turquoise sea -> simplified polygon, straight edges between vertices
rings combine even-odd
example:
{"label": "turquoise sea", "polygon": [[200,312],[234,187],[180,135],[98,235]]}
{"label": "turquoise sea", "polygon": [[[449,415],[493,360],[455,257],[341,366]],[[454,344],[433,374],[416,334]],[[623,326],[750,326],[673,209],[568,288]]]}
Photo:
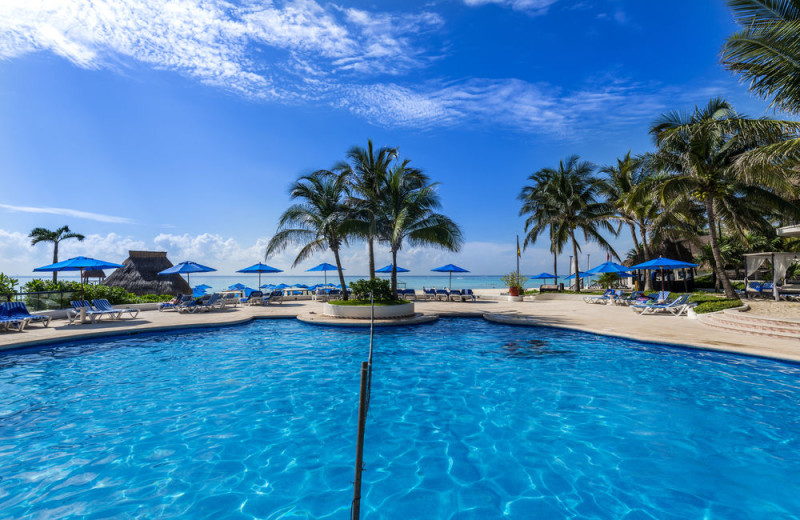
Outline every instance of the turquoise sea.
{"label": "turquoise sea", "polygon": [[[212,287],[211,291],[219,291],[237,283],[241,283],[251,288],[255,288],[258,283],[258,275],[209,275],[197,274],[190,277],[191,286],[206,284]],[[501,275],[484,275],[454,274],[452,278],[452,289],[488,289],[505,287],[500,280]],[[447,275],[420,276],[398,275],[398,280],[400,287],[410,288],[421,290],[423,286],[440,288],[447,287],[450,282]],[[311,285],[323,283],[326,279],[322,274],[307,276],[286,275],[280,274],[262,275],[261,284],[298,284]],[[542,283],[552,283],[552,280],[530,280],[526,283],[526,287],[537,287]],[[338,277],[335,271],[327,273],[327,282],[338,284]],[[37,276],[16,276],[21,285],[34,278],[49,278]],[[347,283],[365,278],[364,274],[357,276],[344,276]],[[60,275],[59,278],[65,280],[78,280],[78,275]],[[388,275],[381,276],[388,279]]]}

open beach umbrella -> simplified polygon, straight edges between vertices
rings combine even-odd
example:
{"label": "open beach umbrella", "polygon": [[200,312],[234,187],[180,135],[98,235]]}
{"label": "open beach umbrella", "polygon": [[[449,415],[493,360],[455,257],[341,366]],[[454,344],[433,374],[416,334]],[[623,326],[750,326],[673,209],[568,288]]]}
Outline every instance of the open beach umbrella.
{"label": "open beach umbrella", "polygon": [[585,273],[589,274],[611,273],[620,274],[627,274],[628,268],[622,265],[612,262],[608,261],[608,262],[603,263],[594,268],[590,269]]}
{"label": "open beach umbrella", "polygon": [[[579,272],[578,274],[581,278],[590,276],[589,275],[589,273],[585,272]],[[575,278],[575,274],[574,273],[564,278],[566,280],[570,280]]]}
{"label": "open beach umbrella", "polygon": [[557,277],[554,275],[549,273],[543,272],[529,278],[534,279],[548,279],[552,278],[554,279],[556,284],[557,284]]}
{"label": "open beach umbrella", "polygon": [[258,273],[258,286],[262,285],[261,284],[261,273],[276,273],[283,272],[282,270],[272,267],[262,263],[258,263],[243,269],[236,271],[242,273]]}
{"label": "open beach umbrella", "polygon": [[36,268],[32,271],[37,272],[50,272],[77,271],[81,271],[81,300],[84,300],[84,283],[83,270],[90,270],[115,269],[125,267],[122,265],[103,261],[87,257],[79,256],[64,261]]}
{"label": "open beach umbrella", "polygon": [[187,283],[189,283],[190,275],[192,273],[217,271],[216,269],[189,261],[185,261],[157,273],[158,275],[187,274]]}
{"label": "open beach umbrella", "polygon": [[205,284],[194,287],[193,290],[192,296],[195,298],[201,297],[205,295],[206,293],[206,289],[204,288],[208,287]]}
{"label": "open beach umbrella", "polygon": [[[662,257],[658,257],[658,258],[630,267],[629,270],[637,269],[652,270],[666,270],[690,268],[697,267],[698,264],[694,264]],[[662,292],[664,289],[664,277],[662,272],[661,280]]]}
{"label": "open beach umbrella", "polygon": [[[327,263],[322,263],[314,267],[306,270],[306,272],[316,272],[320,271],[324,272],[325,283],[327,283],[327,271],[337,271],[337,267],[331,264]],[[341,269],[344,270],[346,269]]]}
{"label": "open beach umbrella", "polygon": [[229,290],[235,291],[239,291],[247,289],[248,288],[244,285],[240,283],[236,283],[229,286],[228,289]]}
{"label": "open beach umbrella", "polygon": [[[377,273],[391,273],[392,271],[393,264],[389,264],[389,265],[383,267],[374,271]],[[396,269],[397,274],[398,273],[403,273],[410,272],[410,270],[398,266]]]}
{"label": "open beach umbrella", "polygon": [[197,286],[193,289],[197,289],[206,290],[211,288],[213,287],[206,284],[202,284]]}
{"label": "open beach umbrella", "polygon": [[453,264],[447,264],[447,265],[432,269],[430,271],[439,272],[449,272],[449,290],[453,289],[452,288],[452,272],[463,273],[467,273],[471,271],[469,271]]}

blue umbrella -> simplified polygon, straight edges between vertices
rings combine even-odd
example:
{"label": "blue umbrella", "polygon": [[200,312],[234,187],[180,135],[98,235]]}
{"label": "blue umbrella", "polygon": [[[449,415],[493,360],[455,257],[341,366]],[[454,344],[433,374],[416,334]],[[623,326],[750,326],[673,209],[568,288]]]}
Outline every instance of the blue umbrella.
{"label": "blue umbrella", "polygon": [[[389,264],[389,265],[383,267],[374,271],[377,273],[391,273],[392,271],[393,264]],[[396,269],[396,272],[401,273],[410,272],[410,270],[403,268],[398,266]]]}
{"label": "blue umbrella", "polygon": [[243,269],[236,271],[242,273],[258,273],[259,276],[258,281],[258,285],[261,286],[261,273],[274,273],[283,272],[282,270],[272,267],[262,263],[258,263]]}
{"label": "blue umbrella", "polygon": [[123,265],[102,261],[87,257],[79,256],[63,261],[33,269],[34,272],[50,272],[77,271],[81,271],[81,298],[83,301],[84,295],[83,269],[93,270],[112,269],[124,267]]}
{"label": "blue umbrella", "polygon": [[449,289],[452,289],[452,273],[455,272],[460,273],[464,273],[471,272],[467,270],[453,264],[447,264],[447,265],[432,269],[431,271],[438,272],[449,272]]}
{"label": "blue umbrella", "polygon": [[[694,264],[677,260],[661,257],[655,259],[630,267],[629,269],[660,270],[670,269],[689,268],[697,267],[698,264]],[[664,277],[662,272],[661,280],[662,290],[662,293],[664,289]]]}
{"label": "blue umbrella", "polygon": [[273,284],[266,284],[262,285],[258,288],[265,289],[270,289],[275,287],[275,285]]}
{"label": "blue umbrella", "polygon": [[543,272],[531,277],[531,279],[546,279],[553,278],[557,284],[557,277],[554,275],[549,273]]}
{"label": "blue umbrella", "polygon": [[228,290],[236,291],[243,290],[247,289],[248,288],[244,285],[240,283],[235,283],[237,284],[229,285]]}
{"label": "blue umbrella", "polygon": [[[585,277],[589,275],[589,273],[585,272],[580,272],[577,274],[581,277]],[[572,274],[565,278],[565,280],[570,280],[575,278],[575,274]]]}
{"label": "blue umbrella", "polygon": [[206,284],[200,284],[202,285],[195,286],[194,290],[195,289],[199,289],[206,290],[211,288],[213,287]]}
{"label": "blue umbrella", "polygon": [[186,261],[175,265],[158,273],[158,275],[187,274],[187,284],[189,281],[191,273],[216,271],[216,269],[208,267],[190,261]]}
{"label": "blue umbrella", "polygon": [[304,284],[294,284],[290,287],[296,288],[309,289],[309,286],[308,286]]}
{"label": "blue umbrella", "polygon": [[[320,271],[324,272],[325,283],[327,283],[327,271],[338,271],[337,267],[331,264],[327,263],[322,263],[314,267],[306,270],[306,272],[316,272]],[[341,269],[344,270],[346,269]]]}
{"label": "blue umbrella", "polygon": [[203,296],[206,294],[206,290],[201,286],[193,287],[193,291],[192,295],[194,298],[198,298]]}

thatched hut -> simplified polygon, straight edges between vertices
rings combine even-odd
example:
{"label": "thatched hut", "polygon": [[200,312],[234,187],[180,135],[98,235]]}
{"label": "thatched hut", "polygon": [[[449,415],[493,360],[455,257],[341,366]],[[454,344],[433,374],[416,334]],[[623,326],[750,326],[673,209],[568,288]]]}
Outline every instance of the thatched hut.
{"label": "thatched hut", "polygon": [[83,270],[83,278],[82,283],[86,284],[90,283],[92,279],[97,279],[97,283],[101,283],[106,276],[103,270]]}
{"label": "thatched hut", "polygon": [[192,290],[188,283],[179,274],[167,275],[158,275],[159,272],[174,265],[167,259],[167,253],[159,251],[129,251],[129,257],[121,264],[125,267],[116,269],[110,276],[105,279],[102,283],[109,286],[119,286],[137,295],[150,294],[191,294]]}

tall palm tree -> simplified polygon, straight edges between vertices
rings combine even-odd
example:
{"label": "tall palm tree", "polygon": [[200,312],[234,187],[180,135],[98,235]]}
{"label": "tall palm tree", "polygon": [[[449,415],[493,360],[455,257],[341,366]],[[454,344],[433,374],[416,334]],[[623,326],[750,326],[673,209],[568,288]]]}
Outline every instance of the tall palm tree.
{"label": "tall palm tree", "polygon": [[797,41],[800,30],[800,0],[728,0],[728,4],[733,10],[736,21],[744,28],[729,37],[722,50],[722,60],[725,67],[741,76],[743,80],[748,81],[752,90],[763,98],[771,98],[773,106],[789,112],[800,112],[800,46]]}
{"label": "tall palm tree", "polygon": [[528,245],[534,245],[540,235],[547,231],[550,238],[550,251],[553,255],[553,274],[558,279],[557,259],[569,239],[563,228],[558,228],[555,224],[557,219],[560,215],[560,205],[553,203],[558,200],[557,194],[553,196],[547,192],[555,186],[553,179],[556,172],[548,167],[529,175],[529,185],[524,186],[518,198],[522,203],[519,216],[528,215],[525,224],[524,230],[526,234],[523,241],[523,250],[527,249]]}
{"label": "tall palm tree", "polygon": [[350,193],[349,204],[358,210],[369,225],[366,236],[368,245],[369,267],[370,280],[375,278],[374,242],[378,235],[379,224],[376,219],[378,212],[377,206],[380,198],[381,178],[385,176],[398,153],[397,148],[382,147],[375,153],[371,138],[366,149],[356,146],[352,147],[347,153],[347,161],[341,163],[335,168],[347,181]]}
{"label": "tall palm tree", "polygon": [[581,231],[585,240],[596,242],[618,259],[617,254],[601,232],[617,234],[610,221],[614,214],[612,205],[601,199],[602,180],[594,176],[594,165],[580,159],[576,154],[560,162],[558,168],[545,168],[528,177],[532,183],[524,187],[519,196],[522,203],[521,215],[530,215],[526,221],[526,243],[531,243],[549,226],[550,238],[562,245],[569,239],[572,244],[577,289],[580,290],[578,243],[575,235],[576,231]]}
{"label": "tall palm tree", "polygon": [[392,258],[391,286],[393,295],[397,298],[397,255],[405,241],[414,246],[435,246],[455,252],[459,250],[463,242],[461,228],[447,216],[435,211],[442,205],[436,189],[439,184],[430,182],[429,178],[419,170],[409,166],[409,161],[405,160],[380,177],[380,192],[378,221],[381,223],[380,236],[390,247]]}
{"label": "tall palm tree", "polygon": [[328,170],[319,170],[310,175],[300,177],[290,188],[290,198],[299,201],[288,208],[280,217],[277,231],[267,246],[265,258],[284,249],[291,244],[299,244],[303,246],[294,261],[293,267],[315,253],[329,249],[333,251],[344,299],[348,300],[348,293],[344,278],[340,257],[340,247],[347,244],[347,227],[349,223],[349,207],[344,203],[346,179]]}
{"label": "tall palm tree", "polygon": [[[31,244],[33,246],[41,242],[48,242],[53,243],[54,247],[53,252],[53,263],[59,262],[59,245],[61,241],[75,238],[79,241],[83,241],[86,236],[71,231],[68,226],[63,226],[54,231],[39,227],[35,228],[30,232]],[[57,272],[53,271],[53,283],[57,282]]]}
{"label": "tall palm tree", "polygon": [[616,217],[622,225],[627,225],[630,230],[635,249],[639,250],[641,246],[637,234],[637,212],[638,206],[631,205],[631,196],[639,184],[643,176],[640,166],[642,162],[637,158],[632,156],[629,150],[624,157],[617,160],[616,165],[610,165],[602,167],[599,172],[606,175],[606,178],[600,187],[600,194],[605,196],[616,212]]}
{"label": "tall palm tree", "polygon": [[753,150],[797,136],[798,125],[792,122],[767,119],[751,119],[738,115],[726,100],[715,98],[702,108],[696,107],[692,113],[664,113],[652,126],[650,132],[654,137],[658,148],[651,156],[651,165],[666,174],[656,180],[662,202],[686,199],[704,206],[716,274],[727,297],[735,298],[736,294],[725,271],[720,246],[720,233],[718,224],[723,223],[735,232],[743,232],[747,226],[765,227],[766,217],[784,215],[799,216],[800,209],[783,196],[797,193],[790,179],[791,172],[778,164],[753,168],[743,168],[740,159]]}

